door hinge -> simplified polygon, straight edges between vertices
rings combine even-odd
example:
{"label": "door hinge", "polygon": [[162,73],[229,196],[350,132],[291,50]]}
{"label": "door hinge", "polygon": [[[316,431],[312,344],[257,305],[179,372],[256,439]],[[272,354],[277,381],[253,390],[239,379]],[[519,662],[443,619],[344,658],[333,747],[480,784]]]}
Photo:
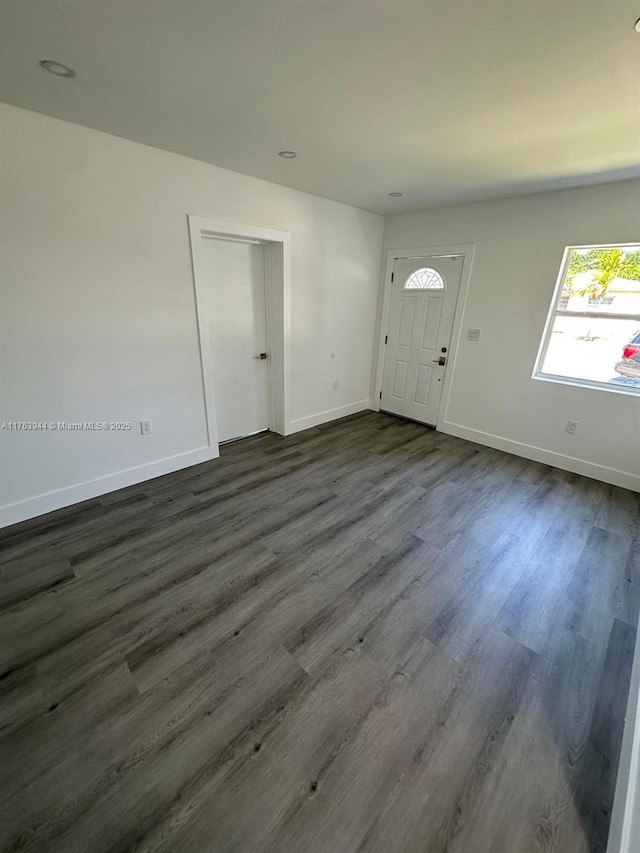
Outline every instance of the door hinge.
{"label": "door hinge", "polygon": [[382,391],[380,391],[379,394],[379,399],[383,398],[382,397]]}
{"label": "door hinge", "polygon": [[384,344],[387,345],[388,339],[388,335],[385,335],[385,339]]}
{"label": "door hinge", "polygon": [[391,281],[393,284],[394,280],[394,272],[392,272],[391,275]]}

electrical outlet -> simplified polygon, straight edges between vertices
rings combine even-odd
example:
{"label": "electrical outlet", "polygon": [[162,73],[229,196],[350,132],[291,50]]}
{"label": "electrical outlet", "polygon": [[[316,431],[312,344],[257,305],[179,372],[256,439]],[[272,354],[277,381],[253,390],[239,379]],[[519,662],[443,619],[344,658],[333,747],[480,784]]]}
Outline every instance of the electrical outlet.
{"label": "electrical outlet", "polygon": [[479,341],[481,336],[481,329],[477,328],[469,328],[467,334],[467,340],[472,341]]}
{"label": "electrical outlet", "polygon": [[152,423],[150,419],[140,420],[140,427],[142,435],[147,435],[152,433]]}
{"label": "electrical outlet", "polygon": [[332,385],[333,389],[334,390],[338,390],[338,388],[339,384],[338,379],[333,379]]}
{"label": "electrical outlet", "polygon": [[576,434],[577,430],[578,430],[579,422],[574,420],[570,420],[567,422],[566,431],[567,433],[572,435]]}

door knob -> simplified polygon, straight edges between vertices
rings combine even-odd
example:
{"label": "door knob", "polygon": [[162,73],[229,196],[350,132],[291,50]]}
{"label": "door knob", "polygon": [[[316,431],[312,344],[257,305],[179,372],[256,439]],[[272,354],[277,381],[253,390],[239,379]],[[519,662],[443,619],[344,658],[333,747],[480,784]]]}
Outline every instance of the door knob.
{"label": "door knob", "polygon": [[445,366],[446,362],[446,356],[442,356],[432,362],[438,364],[441,366]]}
{"label": "door knob", "polygon": [[263,352],[259,354],[258,359],[260,360],[264,360],[268,358],[268,356],[266,352]]}

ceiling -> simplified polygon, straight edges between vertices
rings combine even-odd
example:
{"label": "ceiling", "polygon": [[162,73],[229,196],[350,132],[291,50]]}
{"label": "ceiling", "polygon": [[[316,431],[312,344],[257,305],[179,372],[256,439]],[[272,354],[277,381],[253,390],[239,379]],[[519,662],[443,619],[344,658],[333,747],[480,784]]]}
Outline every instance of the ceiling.
{"label": "ceiling", "polygon": [[[637,0],[309,0],[1,0],[0,11],[0,100],[275,182],[385,214],[446,204],[640,176],[640,35],[633,28],[640,11]],[[40,59],[53,59],[77,69],[77,78],[65,81],[41,70]],[[298,159],[286,161],[276,155],[282,148],[298,151]],[[403,192],[402,198],[389,198],[391,190]]]}

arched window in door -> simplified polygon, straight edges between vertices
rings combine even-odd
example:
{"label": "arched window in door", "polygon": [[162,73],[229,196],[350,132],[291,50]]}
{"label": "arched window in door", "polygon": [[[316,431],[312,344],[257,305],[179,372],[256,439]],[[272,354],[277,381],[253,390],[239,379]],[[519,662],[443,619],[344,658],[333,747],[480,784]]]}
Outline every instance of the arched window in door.
{"label": "arched window in door", "polygon": [[433,268],[425,267],[415,271],[409,276],[405,282],[403,289],[419,289],[424,290],[428,289],[435,290],[445,290],[445,283],[441,274]]}

